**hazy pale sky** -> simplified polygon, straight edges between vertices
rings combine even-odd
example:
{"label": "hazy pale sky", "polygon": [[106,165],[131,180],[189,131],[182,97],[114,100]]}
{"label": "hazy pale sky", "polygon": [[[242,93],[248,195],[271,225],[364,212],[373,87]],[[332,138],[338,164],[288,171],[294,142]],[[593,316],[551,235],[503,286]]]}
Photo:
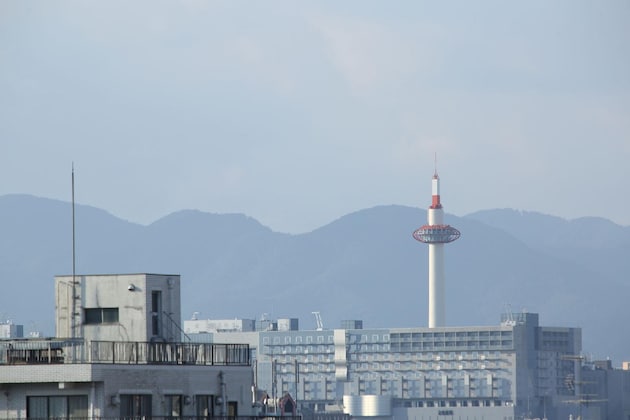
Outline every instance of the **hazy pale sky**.
{"label": "hazy pale sky", "polygon": [[507,207],[567,217],[600,216],[630,226],[630,1],[399,1],[302,1],[44,1],[2,0],[0,4],[0,194],[23,193],[70,201],[70,177],[72,161],[76,172],[76,201],[104,209],[123,219],[146,224],[179,209],[195,209],[220,213],[243,212],[275,230],[294,233],[309,231],[350,212],[381,204],[400,204],[426,208],[430,203],[430,181],[437,152],[445,212],[461,216],[476,210]]}

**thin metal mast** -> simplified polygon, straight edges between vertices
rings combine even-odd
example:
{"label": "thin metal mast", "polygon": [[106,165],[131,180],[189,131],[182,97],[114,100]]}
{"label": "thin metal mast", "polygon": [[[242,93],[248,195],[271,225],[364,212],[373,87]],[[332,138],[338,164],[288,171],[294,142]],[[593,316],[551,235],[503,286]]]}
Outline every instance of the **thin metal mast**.
{"label": "thin metal mast", "polygon": [[74,165],[72,162],[72,294],[71,301],[72,299],[71,311],[71,338],[75,338],[76,320],[75,314],[76,310],[76,280],[75,237],[75,200],[74,177]]}
{"label": "thin metal mast", "polygon": [[437,152],[434,152],[434,174],[437,175]]}

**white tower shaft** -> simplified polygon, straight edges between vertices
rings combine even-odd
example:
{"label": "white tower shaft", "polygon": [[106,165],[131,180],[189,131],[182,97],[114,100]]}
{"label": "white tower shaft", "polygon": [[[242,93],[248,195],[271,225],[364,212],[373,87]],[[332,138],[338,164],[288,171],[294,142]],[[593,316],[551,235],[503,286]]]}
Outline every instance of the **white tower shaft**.
{"label": "white tower shaft", "polygon": [[[432,328],[445,326],[445,284],[444,261],[444,243],[429,243],[429,303],[428,324],[429,328]],[[433,226],[438,225],[443,225],[443,220],[444,214],[443,210],[440,206],[439,208],[429,208],[427,211],[427,224]]]}

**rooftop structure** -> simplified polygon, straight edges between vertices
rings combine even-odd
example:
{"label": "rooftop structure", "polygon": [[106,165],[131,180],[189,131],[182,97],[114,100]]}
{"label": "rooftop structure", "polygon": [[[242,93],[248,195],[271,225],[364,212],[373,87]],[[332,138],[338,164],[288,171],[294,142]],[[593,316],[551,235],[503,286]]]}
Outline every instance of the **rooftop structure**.
{"label": "rooftop structure", "polygon": [[23,325],[15,324],[10,320],[0,324],[0,339],[5,338],[21,338],[24,334],[23,329]]}

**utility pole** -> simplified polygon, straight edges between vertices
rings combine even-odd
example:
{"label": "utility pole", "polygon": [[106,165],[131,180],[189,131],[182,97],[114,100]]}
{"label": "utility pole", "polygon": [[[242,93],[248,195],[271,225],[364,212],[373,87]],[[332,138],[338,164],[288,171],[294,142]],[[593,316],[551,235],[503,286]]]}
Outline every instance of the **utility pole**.
{"label": "utility pole", "polygon": [[274,414],[277,414],[278,401],[277,392],[277,363],[275,359],[273,359],[272,362],[272,395],[274,403]]}
{"label": "utility pole", "polygon": [[299,374],[299,364],[296,355],[295,364],[295,407],[296,413],[297,415],[298,401],[298,394]]}

